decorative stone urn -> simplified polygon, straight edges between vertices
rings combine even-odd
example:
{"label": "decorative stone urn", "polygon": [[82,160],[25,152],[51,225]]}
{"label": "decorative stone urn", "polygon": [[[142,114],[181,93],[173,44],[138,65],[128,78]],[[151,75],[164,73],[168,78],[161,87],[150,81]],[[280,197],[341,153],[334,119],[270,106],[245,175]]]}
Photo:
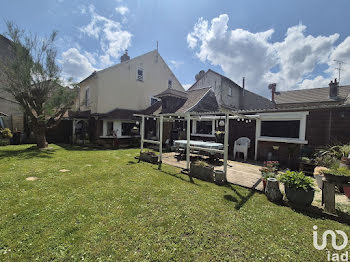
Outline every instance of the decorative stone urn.
{"label": "decorative stone urn", "polygon": [[226,183],[226,175],[223,170],[214,170],[214,182],[218,185],[222,185]]}
{"label": "decorative stone urn", "polygon": [[267,180],[267,184],[265,189],[265,193],[268,199],[273,202],[279,202],[282,200],[283,196],[279,188],[279,183],[276,178],[268,178]]}

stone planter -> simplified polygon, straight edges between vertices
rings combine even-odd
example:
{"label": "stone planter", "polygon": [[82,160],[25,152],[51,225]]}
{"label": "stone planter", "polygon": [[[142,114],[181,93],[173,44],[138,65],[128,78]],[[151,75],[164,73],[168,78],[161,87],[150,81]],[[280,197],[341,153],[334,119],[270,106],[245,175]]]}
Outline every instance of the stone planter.
{"label": "stone planter", "polygon": [[319,175],[314,175],[314,177],[317,183],[317,186],[320,187],[318,188],[322,190],[323,185],[323,181],[324,175],[318,174]]}
{"label": "stone planter", "polygon": [[314,189],[307,191],[304,190],[300,188],[296,189],[294,188],[290,188],[287,186],[285,186],[285,190],[286,196],[289,202],[295,205],[300,206],[310,206],[313,201],[314,197],[315,190]]}
{"label": "stone planter", "polygon": [[225,184],[226,182],[226,175],[223,170],[214,170],[214,180],[216,184],[221,185]]}
{"label": "stone planter", "polygon": [[0,146],[5,146],[10,144],[10,139],[6,138],[0,138]]}
{"label": "stone planter", "polygon": [[142,152],[140,155],[140,160],[143,161],[148,162],[153,164],[157,164],[158,162],[158,156],[152,153],[146,152]]}
{"label": "stone planter", "polygon": [[193,177],[206,181],[213,182],[214,180],[213,174],[214,172],[214,168],[211,166],[207,166],[197,165],[193,163],[191,163],[190,166],[190,175]]}
{"label": "stone planter", "polygon": [[339,176],[331,174],[329,174],[325,173],[324,176],[326,180],[333,183],[337,183],[341,184],[350,182],[350,177],[348,176]]}
{"label": "stone planter", "polygon": [[283,196],[279,188],[279,183],[276,178],[268,178],[265,190],[265,194],[270,201],[275,202],[280,202],[283,198]]}

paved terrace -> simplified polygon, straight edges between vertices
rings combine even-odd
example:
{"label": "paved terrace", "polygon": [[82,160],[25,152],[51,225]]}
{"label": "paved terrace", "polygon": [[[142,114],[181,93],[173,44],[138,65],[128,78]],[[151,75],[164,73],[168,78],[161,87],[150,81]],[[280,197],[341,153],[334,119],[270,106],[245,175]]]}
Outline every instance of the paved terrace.
{"label": "paved terrace", "polygon": [[[262,167],[258,164],[246,163],[228,160],[227,173],[227,181],[230,183],[242,186],[248,188],[257,189],[255,190],[263,191],[263,185],[261,179],[261,175],[259,169]],[[173,152],[169,153],[163,153],[162,158],[164,163],[181,168],[186,168],[186,160],[177,161],[175,157],[176,154]],[[214,166],[215,170],[219,169],[222,170],[224,166]]]}
{"label": "paved terrace", "polygon": [[[228,160],[227,175],[227,181],[230,183],[260,191],[263,191],[263,184],[261,180],[261,174],[259,170],[261,167],[261,165],[254,163],[245,163],[234,161]],[[163,153],[163,162],[170,165],[181,168],[186,168],[186,160],[177,161],[175,157],[176,153],[172,152],[170,153]],[[315,180],[315,186],[316,190],[313,205],[315,206],[322,207],[321,203],[322,195],[321,190],[319,190]],[[336,202],[341,204],[350,205],[349,199],[343,194],[335,194]],[[214,166],[214,169],[223,169],[223,165]],[[282,183],[280,183],[280,188],[281,192],[284,192],[284,187]]]}

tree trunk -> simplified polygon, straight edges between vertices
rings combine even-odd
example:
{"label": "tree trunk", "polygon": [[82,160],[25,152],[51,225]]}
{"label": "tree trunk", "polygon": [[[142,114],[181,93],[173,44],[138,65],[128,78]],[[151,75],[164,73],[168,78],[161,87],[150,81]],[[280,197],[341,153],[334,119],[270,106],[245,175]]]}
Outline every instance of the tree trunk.
{"label": "tree trunk", "polygon": [[46,130],[45,126],[36,126],[33,131],[35,135],[37,144],[37,146],[40,150],[40,148],[44,148],[48,147],[48,144],[46,140]]}

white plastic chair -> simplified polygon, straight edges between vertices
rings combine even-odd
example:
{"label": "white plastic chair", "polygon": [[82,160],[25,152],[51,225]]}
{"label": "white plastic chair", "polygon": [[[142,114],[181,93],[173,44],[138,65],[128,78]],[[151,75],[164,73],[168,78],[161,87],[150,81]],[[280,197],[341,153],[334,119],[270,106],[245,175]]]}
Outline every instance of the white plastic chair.
{"label": "white plastic chair", "polygon": [[237,139],[234,144],[234,152],[233,150],[234,159],[236,159],[236,154],[239,153],[243,153],[244,155],[244,161],[246,161],[248,156],[248,150],[250,147],[250,139],[246,137],[242,137],[238,139]]}

